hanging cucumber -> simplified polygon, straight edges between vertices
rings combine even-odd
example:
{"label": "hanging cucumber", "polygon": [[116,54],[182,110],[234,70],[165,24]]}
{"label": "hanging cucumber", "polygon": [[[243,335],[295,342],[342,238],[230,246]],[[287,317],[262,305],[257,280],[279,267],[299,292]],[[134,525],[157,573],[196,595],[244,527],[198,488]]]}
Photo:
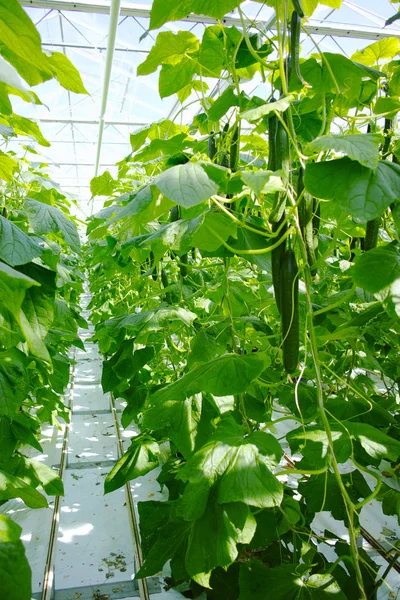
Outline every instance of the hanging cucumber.
{"label": "hanging cucumber", "polygon": [[296,370],[298,365],[299,347],[299,325],[298,302],[298,268],[293,250],[289,249],[284,254],[281,267],[281,311],[283,360],[285,371],[290,374]]}
{"label": "hanging cucumber", "polygon": [[[270,113],[268,120],[268,142],[269,146],[268,148],[269,152],[268,157],[268,170],[272,171],[276,171],[276,134],[278,119],[275,113]],[[277,102],[273,97],[270,102]]]}
{"label": "hanging cucumber", "polygon": [[153,251],[151,251],[150,254],[149,258],[150,260],[150,267],[154,267],[151,275],[153,280],[156,281],[157,281],[157,267],[155,264]]}
{"label": "hanging cucumber", "polygon": [[188,272],[188,266],[187,268],[188,260],[188,254],[186,253],[180,257],[179,260],[180,263],[179,266],[181,276],[184,278],[187,276]]}
{"label": "hanging cucumber", "polygon": [[215,135],[214,132],[211,132],[210,136],[208,139],[208,156],[212,162],[215,156],[217,151]]}
{"label": "hanging cucumber", "polygon": [[[167,273],[166,273],[165,269],[161,269],[161,280],[163,288],[167,288],[169,284],[168,279]],[[169,304],[172,304],[171,294],[168,292],[166,292],[165,295],[166,302]]]}
{"label": "hanging cucumber", "polygon": [[178,221],[180,217],[180,207],[177,205],[176,205],[170,209],[170,223]]}
{"label": "hanging cucumber", "polygon": [[377,217],[376,219],[371,220],[367,222],[365,239],[364,246],[364,250],[367,251],[371,249],[376,247],[378,239],[380,225],[381,223],[381,218]]}
{"label": "hanging cucumber", "polygon": [[320,203],[317,199],[313,198],[313,227],[314,237],[318,236],[320,227]]}
{"label": "hanging cucumber", "polygon": [[[273,249],[271,253],[271,259],[272,277],[275,299],[278,310],[281,314],[281,267],[286,248],[284,240],[280,245]],[[283,237],[287,230],[286,224],[282,225],[286,217],[284,212],[280,221],[272,224],[272,230],[275,232],[282,226],[280,231],[276,240],[277,241]]]}
{"label": "hanging cucumber", "polygon": [[[315,246],[313,226],[313,222],[314,198],[304,189],[303,176],[303,168],[300,167],[298,176],[297,195],[301,197],[298,207],[299,224],[306,248],[309,266],[312,267],[316,260]],[[313,270],[312,274],[316,274]]]}
{"label": "hanging cucumber", "polygon": [[388,153],[389,149],[392,135],[393,131],[393,120],[391,119],[385,118],[384,125],[384,141],[382,149],[383,159]]}
{"label": "hanging cucumber", "polygon": [[[288,134],[280,121],[278,120],[276,129],[275,144],[276,170],[280,170],[283,171],[284,179],[288,179],[290,170],[290,152]],[[276,223],[280,221],[284,212],[286,204],[286,192],[280,192],[275,195],[274,203],[268,220],[272,223]]]}
{"label": "hanging cucumber", "polygon": [[301,0],[292,0],[293,8],[300,18],[304,18],[305,14],[303,9]]}
{"label": "hanging cucumber", "polygon": [[229,157],[227,151],[227,135],[229,128],[229,123],[230,122],[226,123],[220,135],[219,161],[216,161],[222,166],[228,168],[229,166]]}
{"label": "hanging cucumber", "polygon": [[230,168],[233,173],[237,170],[239,156],[240,142],[240,124],[236,123],[234,126],[231,138],[230,149]]}
{"label": "hanging cucumber", "polygon": [[295,9],[292,14],[291,21],[290,46],[290,56],[288,66],[288,73],[289,89],[291,81],[295,81],[297,79],[302,85],[306,84],[301,74],[300,67],[300,39],[302,18]]}

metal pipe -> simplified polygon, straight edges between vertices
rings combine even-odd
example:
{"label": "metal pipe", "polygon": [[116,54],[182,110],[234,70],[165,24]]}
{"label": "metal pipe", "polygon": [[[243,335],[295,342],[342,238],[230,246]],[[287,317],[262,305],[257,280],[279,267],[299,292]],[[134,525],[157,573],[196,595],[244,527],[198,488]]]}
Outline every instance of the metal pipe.
{"label": "metal pipe", "polygon": [[106,56],[106,61],[104,75],[101,108],[99,123],[99,129],[95,168],[95,176],[97,176],[100,162],[101,148],[105,121],[104,119],[107,105],[109,89],[116,38],[120,8],[121,0],[112,0],[111,4],[109,28],[107,49]]}
{"label": "metal pipe", "polygon": [[[50,600],[53,596],[55,580],[54,577],[54,554],[56,541],[58,532],[60,512],[62,501],[62,496],[56,496],[54,506],[47,554],[45,566],[41,600]],[[67,464],[68,454],[68,443],[71,424],[71,420],[66,424],[63,439],[59,470],[59,478],[63,481],[65,469]],[[72,415],[73,403],[73,395],[75,376],[75,362],[74,361],[71,370],[70,385],[67,405]],[[74,348],[74,353],[73,362],[76,357],[76,351]]]}
{"label": "metal pipe", "polygon": [[[87,119],[67,117],[44,116],[42,117],[31,117],[32,120],[37,122],[56,123],[63,123],[86,124],[99,125],[100,119]],[[147,121],[138,121],[103,119],[105,124],[109,125],[126,126],[139,127],[151,124],[153,122]]]}
{"label": "metal pipe", "polygon": [[[136,514],[129,481],[125,485],[125,491],[127,500],[127,504],[130,516],[130,520],[134,539],[134,547],[136,567],[141,568],[143,564],[143,560],[140,536]],[[123,456],[124,452],[119,420],[117,415],[114,396],[112,392],[110,392],[111,411],[113,415],[116,432],[119,457]],[[147,580],[147,578],[137,579],[138,583],[140,600],[150,600],[150,597]]]}
{"label": "metal pipe", "polygon": [[[370,40],[377,40],[392,37],[400,37],[400,29],[392,27],[388,28],[383,28],[334,23],[330,24],[313,20],[309,20],[305,25],[306,30],[312,34],[354,38]],[[26,7],[33,7],[59,10],[87,12],[103,14],[108,14],[109,4],[104,0],[96,0],[96,2],[52,0],[19,0],[22,5]],[[138,5],[122,5],[120,14],[124,16],[133,16],[137,18],[149,18],[150,14],[150,8]],[[219,21],[213,18],[202,15],[191,14],[181,19],[181,21],[208,24],[215,24]],[[241,23],[240,18],[230,15],[220,20],[223,25],[241,27]],[[258,26],[262,26],[266,24],[267,20],[263,19],[245,19],[246,25],[250,27],[255,22]]]}
{"label": "metal pipe", "polygon": [[[47,47],[58,47],[74,49],[82,49],[87,50],[106,51],[108,46],[99,46],[95,45],[70,43],[52,42],[42,42],[42,46]],[[127,47],[117,47],[113,50],[116,52],[133,53],[145,54],[149,54],[150,50],[144,50],[135,48]]]}

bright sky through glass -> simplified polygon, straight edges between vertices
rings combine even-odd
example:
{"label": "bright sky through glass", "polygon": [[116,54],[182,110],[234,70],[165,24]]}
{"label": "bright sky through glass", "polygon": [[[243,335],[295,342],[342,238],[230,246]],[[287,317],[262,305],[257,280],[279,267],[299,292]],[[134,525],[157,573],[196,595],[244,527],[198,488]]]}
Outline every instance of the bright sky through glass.
{"label": "bright sky through glass", "polygon": [[[21,154],[23,144],[35,148],[49,165],[48,173],[66,191],[77,197],[83,209],[88,212],[87,203],[90,197],[89,180],[94,176],[102,92],[102,81],[107,47],[109,16],[105,14],[41,8],[25,8],[39,30],[45,49],[65,52],[79,70],[90,96],[83,96],[69,93],[52,80],[34,88],[44,104],[40,106],[29,105],[17,98],[13,98],[14,112],[39,120],[44,136],[51,142],[51,148],[44,148],[26,139],[10,140],[8,147]],[[158,32],[153,32],[140,42],[139,38],[148,28],[148,19],[121,15],[119,21],[117,39],[108,98],[99,174],[106,170],[116,175],[115,163],[130,153],[129,134],[143,124],[171,116],[177,112],[176,95],[162,100],[158,96],[158,72],[146,77],[136,78],[136,67],[144,60]],[[340,27],[344,24],[352,27],[383,29],[385,20],[396,12],[396,6],[388,0],[380,0],[378,13],[376,0],[359,0],[355,2],[344,0],[340,11],[325,7],[318,8],[309,24],[316,25],[323,22]],[[364,47],[373,41],[345,37],[314,35],[315,39],[323,50],[342,53],[349,56],[356,50]],[[248,17],[267,20],[272,13],[272,9],[254,2],[245,2],[243,8]],[[175,22],[161,29],[175,31],[186,29],[201,37],[205,27],[203,23]],[[269,93],[265,86],[252,81],[246,91],[264,97]],[[312,43],[305,35],[302,41],[302,56],[306,56],[315,50]],[[186,123],[200,108],[195,105],[182,116]],[[123,0],[122,7],[140,6],[131,0]],[[150,8],[151,0],[141,0],[140,8]],[[390,29],[400,34],[400,27],[396,22]],[[215,80],[210,80],[210,90],[216,85]]]}

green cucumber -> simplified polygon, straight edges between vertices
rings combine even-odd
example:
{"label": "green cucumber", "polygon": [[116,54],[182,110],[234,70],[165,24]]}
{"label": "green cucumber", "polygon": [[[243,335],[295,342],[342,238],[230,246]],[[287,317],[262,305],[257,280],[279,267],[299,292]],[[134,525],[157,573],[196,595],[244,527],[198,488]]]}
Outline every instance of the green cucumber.
{"label": "green cucumber", "polygon": [[[167,288],[169,284],[168,279],[167,273],[166,273],[165,269],[161,269],[161,280],[163,288]],[[170,292],[165,292],[165,297],[166,301],[168,304],[172,304],[172,300]]]}
{"label": "green cucumber", "polygon": [[[281,311],[281,268],[283,257],[285,253],[286,247],[284,242],[283,242],[271,251],[271,259],[272,277],[275,299],[279,313]],[[272,224],[272,230],[275,232],[281,227],[286,217],[284,212],[280,221]],[[285,224],[280,231],[276,240],[277,241],[283,237],[287,230],[287,225]]]}
{"label": "green cucumber", "polygon": [[[268,147],[269,151],[268,158],[268,170],[272,171],[276,171],[276,134],[278,119],[275,113],[270,113],[268,120]],[[269,102],[277,102],[273,97]]]}
{"label": "green cucumber", "polygon": [[212,160],[213,160],[217,151],[215,135],[213,131],[208,139],[208,156],[212,162]]}
{"label": "green cucumber", "polygon": [[[290,169],[290,158],[289,139],[286,130],[278,119],[276,130],[275,142],[276,162],[275,166],[277,170],[282,170],[286,179],[289,177]],[[275,195],[275,200],[268,220],[272,223],[276,223],[280,221],[284,212],[286,204],[286,192],[280,192]]]}
{"label": "green cucumber", "polygon": [[231,139],[230,148],[230,168],[233,173],[237,170],[239,156],[240,142],[240,124],[236,123],[233,128]]}
{"label": "green cucumber", "polygon": [[292,3],[295,11],[298,15],[300,18],[304,18],[305,14],[302,5],[301,0],[292,0]]}
{"label": "green cucumber", "polygon": [[305,84],[304,80],[301,74],[300,67],[300,39],[302,19],[296,11],[295,9],[292,14],[291,21],[290,48],[290,59],[288,63],[288,74],[289,88],[291,80],[296,79],[303,85]]}
{"label": "green cucumber", "polygon": [[386,156],[389,150],[391,139],[393,132],[393,120],[391,119],[385,118],[384,125],[384,141],[382,149],[383,159]]}
{"label": "green cucumber", "polygon": [[299,224],[304,242],[305,242],[309,266],[312,267],[316,260],[315,246],[313,225],[314,207],[314,198],[304,189],[303,176],[303,170],[300,166],[298,178],[297,193],[298,197],[302,194],[298,207]]}
{"label": "green cucumber", "polygon": [[180,207],[177,205],[170,209],[170,223],[178,221],[180,217]]}
{"label": "green cucumber", "polygon": [[367,222],[366,228],[366,232],[364,246],[364,250],[367,251],[371,249],[376,247],[378,239],[380,225],[381,223],[381,218],[377,217],[376,219],[371,220]]}
{"label": "green cucumber", "polygon": [[287,132],[281,121],[278,120],[276,130],[275,140],[276,148],[276,170],[282,170],[286,178],[288,178],[290,170],[290,153],[289,140]]}
{"label": "green cucumber", "polygon": [[181,263],[179,266],[181,276],[184,278],[187,276],[188,272],[188,266],[187,268],[188,260],[188,254],[186,253],[179,258],[179,262]]}
{"label": "green cucumber", "polygon": [[149,260],[150,258],[150,267],[154,267],[151,275],[153,280],[156,281],[157,281],[157,266],[155,265],[154,254],[152,250],[150,253]]}
{"label": "green cucumber", "polygon": [[297,368],[299,359],[299,324],[298,301],[298,289],[299,285],[298,278],[298,270],[295,255],[292,249],[288,249],[283,256],[281,268],[281,310],[283,361],[285,371],[290,374],[294,372]]}

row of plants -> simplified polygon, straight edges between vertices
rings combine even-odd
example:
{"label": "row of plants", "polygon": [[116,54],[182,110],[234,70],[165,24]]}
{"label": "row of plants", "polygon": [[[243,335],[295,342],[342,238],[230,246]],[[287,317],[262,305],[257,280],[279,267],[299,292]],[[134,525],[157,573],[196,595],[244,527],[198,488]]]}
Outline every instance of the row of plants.
{"label": "row of plants", "polygon": [[[61,429],[62,421],[68,422],[70,418],[64,395],[68,384],[72,361],[70,347],[85,348],[78,336],[78,326],[87,327],[80,315],[79,296],[82,291],[84,276],[79,270],[81,250],[76,218],[69,215],[75,201],[48,177],[45,161],[29,142],[34,141],[44,147],[50,146],[37,123],[13,111],[13,96],[37,105],[43,104],[31,87],[55,78],[68,91],[87,94],[79,74],[64,54],[56,52],[48,53],[42,50],[40,34],[17,0],[1,2],[0,49],[0,214],[0,506],[0,580],[1,595],[8,600],[31,600],[31,573],[21,538],[21,527],[9,515],[19,513],[15,505],[8,516],[9,500],[18,499],[29,509],[48,508],[49,497],[63,495],[63,484],[56,471],[32,456],[42,452],[41,431],[44,422]],[[27,136],[27,145],[21,144],[20,156],[9,148],[9,141],[19,136]]]}
{"label": "row of plants", "polygon": [[[144,560],[136,578],[152,576],[170,564],[169,584],[188,597],[240,600],[306,598],[375,598],[383,582],[377,566],[359,542],[362,507],[372,502],[386,515],[398,515],[398,440],[400,252],[399,248],[400,150],[397,124],[400,90],[399,40],[391,37],[371,44],[350,57],[316,49],[308,58],[301,58],[300,34],[318,2],[263,2],[276,10],[275,33],[265,32],[249,20],[237,0],[168,2],[153,0],[149,29],[157,29],[192,12],[222,20],[205,28],[201,40],[191,31],[162,30],[137,74],[142,77],[158,70],[160,97],[176,94],[182,105],[173,119],[156,122],[130,134],[132,153],[119,163],[116,180],[107,172],[91,181],[92,195],[110,196],[103,209],[89,220],[87,255],[95,338],[104,357],[102,388],[127,402],[121,419],[124,428],[134,422],[141,431],[105,479],[106,494],[160,466],[158,480],[169,500],[138,503]],[[334,526],[318,534],[315,519],[324,510],[348,529],[345,539]],[[235,8],[242,27],[225,26],[222,17]],[[184,125],[184,109],[196,102],[198,111],[190,124]],[[249,81],[262,84],[263,97],[246,93]],[[388,556],[393,565],[397,550],[394,543]],[[338,0],[321,3],[338,8]]]}

